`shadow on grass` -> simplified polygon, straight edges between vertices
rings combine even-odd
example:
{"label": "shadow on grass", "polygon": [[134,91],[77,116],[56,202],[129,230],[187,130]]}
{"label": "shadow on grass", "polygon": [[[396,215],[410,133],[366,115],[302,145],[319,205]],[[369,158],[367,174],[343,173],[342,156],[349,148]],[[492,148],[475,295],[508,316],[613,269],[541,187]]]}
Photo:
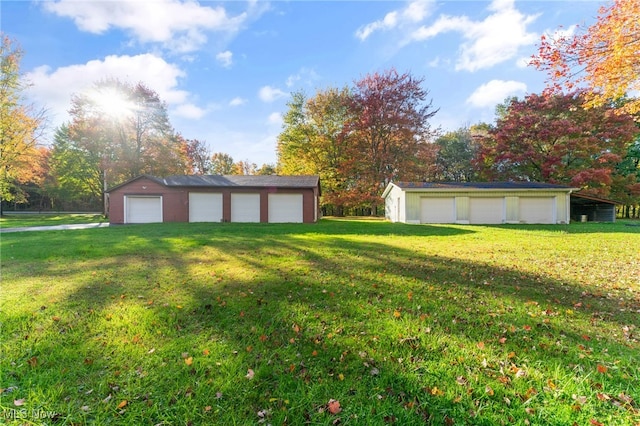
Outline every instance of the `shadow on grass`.
{"label": "shadow on grass", "polygon": [[[78,312],[78,316],[48,324],[59,339],[24,339],[24,334],[37,334],[42,324],[22,318],[3,331],[10,340],[28,340],[29,351],[9,367],[8,375],[23,389],[28,383],[46,385],[42,369],[28,367],[29,357],[52,358],[44,367],[55,380],[67,380],[60,392],[48,395],[50,408],[59,411],[67,422],[105,423],[109,422],[157,424],[178,422],[236,424],[264,421],[276,424],[330,424],[340,417],[343,423],[389,424],[496,424],[526,417],[525,408],[535,406],[527,392],[535,391],[543,407],[547,384],[566,376],[585,383],[575,392],[618,384],[609,377],[590,378],[597,364],[629,354],[639,346],[597,329],[620,330],[634,320],[620,312],[620,300],[590,293],[577,282],[560,281],[514,269],[441,256],[426,255],[393,243],[395,236],[445,237],[474,232],[455,228],[376,223],[353,224],[335,221],[299,226],[230,225],[181,227],[180,233],[166,226],[116,228],[109,239],[95,238],[102,230],[62,236],[51,234],[49,241],[61,247],[29,272],[61,282],[74,279],[74,287],[56,304],[61,312]],[[82,371],[70,375],[57,365],[54,357],[71,348]],[[562,405],[544,407],[536,420],[549,424],[567,415]],[[638,376],[632,363],[620,363],[615,374],[629,376],[630,387],[638,387]],[[327,413],[327,400],[339,399],[344,410],[336,416]],[[595,411],[568,412],[579,423],[589,421]],[[91,409],[88,413],[64,402],[81,398]],[[47,255],[36,248],[25,252],[39,259]],[[638,300],[628,300],[628,312],[639,309]],[[130,407],[120,410],[112,407],[124,399]],[[196,362],[185,368],[186,359],[196,354]],[[378,237],[365,241],[353,235]],[[118,316],[125,318],[116,328]],[[21,329],[15,324],[27,320]]]}

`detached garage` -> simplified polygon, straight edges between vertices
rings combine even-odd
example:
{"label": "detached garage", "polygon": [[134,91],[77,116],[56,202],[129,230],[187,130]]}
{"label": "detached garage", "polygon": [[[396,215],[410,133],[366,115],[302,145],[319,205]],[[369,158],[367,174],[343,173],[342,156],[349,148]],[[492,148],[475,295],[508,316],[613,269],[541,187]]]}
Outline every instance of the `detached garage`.
{"label": "detached garage", "polygon": [[319,217],[320,184],[318,176],[237,176],[207,175],[199,176],[185,175],[162,178],[147,175],[143,175],[108,190],[110,223],[117,224],[130,223],[177,222],[234,222],[309,223],[316,222]]}
{"label": "detached garage", "polygon": [[461,183],[400,182],[388,184],[382,196],[385,201],[385,217],[392,222],[415,223],[497,224],[514,223],[539,224],[561,224],[570,222],[570,195],[576,188],[536,182],[467,182]]}

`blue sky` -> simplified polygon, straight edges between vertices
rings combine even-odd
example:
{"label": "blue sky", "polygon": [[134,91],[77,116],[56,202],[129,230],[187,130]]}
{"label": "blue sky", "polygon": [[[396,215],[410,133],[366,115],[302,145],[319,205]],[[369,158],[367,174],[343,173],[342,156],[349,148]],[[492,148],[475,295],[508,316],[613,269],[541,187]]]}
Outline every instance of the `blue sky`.
{"label": "blue sky", "polygon": [[101,78],[114,77],[134,83],[141,81],[160,94],[168,106],[172,126],[186,138],[206,140],[212,152],[228,152],[236,161],[249,160],[258,164],[276,162],[275,146],[291,91],[302,90],[311,96],[319,89],[345,86],[370,73],[394,68],[422,79],[438,112],[430,124],[445,131],[480,122],[493,122],[495,106],[509,96],[541,92],[546,75],[526,65],[542,34],[560,31],[573,32],[576,24],[592,24],[602,3],[594,1],[431,1],[230,1],[224,2],[168,0],[98,1],[66,0],[44,1],[1,1],[1,30],[19,42],[25,52],[21,70],[33,85],[28,92],[29,101],[48,110],[51,132],[66,120],[72,94],[84,91]]}

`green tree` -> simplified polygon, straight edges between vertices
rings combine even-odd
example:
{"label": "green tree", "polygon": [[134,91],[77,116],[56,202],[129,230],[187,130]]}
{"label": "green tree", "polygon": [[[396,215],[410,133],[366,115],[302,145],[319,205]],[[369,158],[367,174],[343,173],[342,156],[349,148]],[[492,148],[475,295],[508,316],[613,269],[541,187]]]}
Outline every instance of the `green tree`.
{"label": "green tree", "polygon": [[72,204],[100,205],[103,187],[101,164],[101,157],[84,148],[71,139],[68,124],[63,124],[55,133],[50,156],[50,174],[54,182],[56,198],[60,199]]}
{"label": "green tree", "polygon": [[2,214],[2,201],[26,202],[26,194],[20,187],[33,179],[33,168],[29,166],[38,161],[37,141],[41,134],[44,117],[44,111],[36,111],[33,105],[26,105],[24,98],[24,92],[28,86],[20,77],[20,64],[23,52],[11,39],[4,35],[0,35],[2,38],[0,46],[0,199],[0,214]]}
{"label": "green tree", "polygon": [[475,169],[472,162],[476,155],[476,147],[469,127],[464,127],[448,133],[436,139],[434,143],[437,148],[435,163],[436,169],[436,179],[442,181],[465,182],[474,180],[476,176]]}
{"label": "green tree", "polygon": [[212,174],[221,175],[227,175],[234,174],[235,166],[234,159],[228,154],[220,152],[214,153],[211,157],[211,165],[210,170]]}

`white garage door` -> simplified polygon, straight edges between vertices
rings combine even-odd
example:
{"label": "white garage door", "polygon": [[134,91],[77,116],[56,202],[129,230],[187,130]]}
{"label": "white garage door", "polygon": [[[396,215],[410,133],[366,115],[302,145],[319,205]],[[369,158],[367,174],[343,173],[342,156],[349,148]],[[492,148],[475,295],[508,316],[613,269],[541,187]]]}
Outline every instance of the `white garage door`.
{"label": "white garage door", "polygon": [[505,211],[505,199],[501,197],[499,198],[469,198],[469,222],[472,224],[500,224],[504,223]]}
{"label": "white garage door", "polygon": [[125,223],[149,223],[162,222],[162,196],[125,196]]}
{"label": "white garage door", "polygon": [[519,219],[521,222],[535,224],[555,224],[555,197],[521,197],[519,200]]}
{"label": "white garage door", "polygon": [[271,223],[303,223],[303,194],[269,194],[268,199],[268,221]]}
{"label": "white garage door", "polygon": [[221,222],[223,213],[222,208],[222,194],[218,193],[194,193],[192,191],[189,195],[189,222]]}
{"label": "white garage door", "polygon": [[231,194],[231,222],[260,222],[260,194],[239,194]]}
{"label": "white garage door", "polygon": [[456,219],[454,197],[447,197],[445,198],[421,198],[421,215],[420,219],[421,223],[454,223]]}

